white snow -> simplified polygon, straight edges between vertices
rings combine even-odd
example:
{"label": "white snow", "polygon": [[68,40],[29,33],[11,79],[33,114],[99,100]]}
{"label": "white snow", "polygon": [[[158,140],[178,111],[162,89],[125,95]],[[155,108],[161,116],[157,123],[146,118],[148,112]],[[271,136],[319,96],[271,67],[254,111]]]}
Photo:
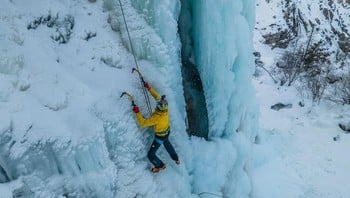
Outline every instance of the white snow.
{"label": "white snow", "polygon": [[[261,129],[259,137],[260,142],[254,149],[254,165],[255,169],[253,172],[253,197],[263,198],[272,197],[303,197],[307,198],[314,197],[325,197],[330,198],[349,197],[350,193],[347,181],[350,176],[349,170],[350,164],[347,153],[350,148],[350,135],[345,133],[338,127],[338,123],[345,119],[349,118],[350,107],[321,103],[320,106],[312,106],[312,104],[306,104],[303,108],[298,105],[300,98],[296,90],[284,88],[278,90],[268,77],[263,80],[256,80],[255,85],[260,103],[260,117]],[[283,109],[276,111],[269,108],[278,101],[284,103],[293,103],[293,109]]]}
{"label": "white snow", "polygon": [[[338,127],[339,123],[348,123],[350,116],[350,105],[338,105],[324,101],[317,105],[312,103],[303,92],[292,87],[278,87],[264,70],[261,76],[253,81],[260,107],[260,129],[258,143],[254,148],[252,179],[252,197],[261,198],[282,197],[291,198],[299,197],[304,198],[341,198],[350,197],[348,185],[350,162],[347,154],[350,149],[350,135],[345,133]],[[273,1],[257,0],[257,27],[260,31],[255,31],[254,44],[255,49],[261,53],[261,58],[267,68],[271,68],[280,54],[278,49],[271,49],[262,43],[261,32],[268,33],[273,27],[261,30],[261,28],[276,23],[283,26],[283,22],[280,1]],[[313,3],[306,1],[297,1],[300,7],[305,7],[304,12],[309,12],[312,19],[317,18],[324,19],[318,8],[318,3]],[[292,108],[275,111],[269,107],[279,102],[286,104],[292,104]],[[343,9],[339,8],[339,16],[344,15]],[[308,5],[312,6],[310,10],[305,9]],[[305,106],[300,106],[298,102],[302,102]],[[325,22],[325,26],[330,25]]]}
{"label": "white snow", "polygon": [[[137,60],[146,80],[162,94],[166,94],[169,102],[172,133],[170,139],[179,155],[181,162],[179,166],[174,163],[162,147],[157,154],[167,163],[167,168],[159,174],[152,174],[146,155],[152,140],[152,130],[137,127],[128,99],[119,97],[123,91],[131,92],[144,115],[148,115],[138,77],[130,72],[135,65],[118,1],[113,0],[97,1],[93,3],[83,0],[38,0],[34,3],[23,0],[2,0],[0,11],[0,197],[159,197],[258,197],[349,197],[347,186],[350,165],[346,153],[350,144],[350,136],[343,133],[338,126],[338,122],[348,122],[350,108],[323,103],[318,107],[304,101],[305,107],[298,106],[299,98],[297,91],[290,89],[277,89],[268,77],[264,76],[251,82],[254,67],[252,39],[255,21],[255,1],[208,0],[194,3],[195,58],[204,84],[210,122],[210,142],[196,137],[188,138],[186,133],[185,112],[180,65],[180,44],[177,32],[177,20],[180,9],[180,1],[168,0],[122,0]],[[54,18],[58,15],[56,25],[51,26],[44,22],[31,30],[27,25],[49,15]],[[292,103],[294,108],[277,111],[269,109],[276,102]],[[61,44],[53,39],[61,34],[67,34],[71,37],[67,43]],[[259,45],[266,62],[273,62],[274,56],[266,56],[271,50]],[[260,105],[260,120],[254,90],[254,86]],[[74,17],[74,26],[70,33],[69,27],[71,17]],[[85,41],[88,32],[97,34]],[[259,143],[253,146],[255,140]]]}

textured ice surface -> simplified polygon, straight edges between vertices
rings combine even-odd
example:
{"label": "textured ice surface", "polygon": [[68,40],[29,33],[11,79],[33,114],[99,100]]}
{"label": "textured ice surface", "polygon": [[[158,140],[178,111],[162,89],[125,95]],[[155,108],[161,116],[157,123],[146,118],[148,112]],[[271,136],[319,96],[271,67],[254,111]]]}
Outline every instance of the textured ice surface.
{"label": "textured ice surface", "polygon": [[[205,1],[202,6],[197,2],[193,5],[195,9],[196,60],[201,77],[205,80],[204,87],[209,108],[211,143],[195,137],[189,139],[185,130],[185,108],[180,67],[180,44],[177,32],[177,21],[180,10],[180,1],[166,0],[122,1],[136,56],[146,80],[161,94],[166,94],[169,102],[171,125],[171,140],[179,154],[182,163],[178,167],[161,147],[158,154],[168,165],[166,170],[156,175],[149,173],[150,165],[146,157],[152,138],[152,131],[138,128],[131,112],[130,102],[124,98],[118,98],[121,92],[128,91],[135,96],[135,101],[147,116],[147,112],[138,77],[130,72],[135,67],[118,1],[109,0],[93,3],[81,0],[73,1],[40,0],[35,4],[23,0],[3,1],[0,11],[0,82],[1,86],[0,97],[0,180],[13,196],[42,197],[195,197],[204,190],[228,196],[246,197],[250,189],[248,177],[244,168],[249,156],[249,149],[255,134],[256,121],[253,91],[249,81],[253,70],[251,35],[253,24],[253,1]],[[74,17],[74,26],[68,43],[58,43],[50,36],[55,35],[55,29],[43,24],[34,29],[27,29],[28,25],[40,16],[48,16],[49,13]],[[96,32],[96,36],[86,41],[86,35],[90,32]]]}

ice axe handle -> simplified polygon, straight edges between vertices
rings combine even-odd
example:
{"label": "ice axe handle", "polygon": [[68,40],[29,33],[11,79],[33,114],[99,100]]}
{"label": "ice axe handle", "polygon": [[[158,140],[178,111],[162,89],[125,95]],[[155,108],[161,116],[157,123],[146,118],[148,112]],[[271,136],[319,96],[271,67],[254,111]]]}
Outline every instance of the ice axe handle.
{"label": "ice axe handle", "polygon": [[132,96],[126,92],[123,92],[120,96],[121,99],[124,95],[127,95],[131,102],[132,106],[136,106],[136,105],[134,101]]}

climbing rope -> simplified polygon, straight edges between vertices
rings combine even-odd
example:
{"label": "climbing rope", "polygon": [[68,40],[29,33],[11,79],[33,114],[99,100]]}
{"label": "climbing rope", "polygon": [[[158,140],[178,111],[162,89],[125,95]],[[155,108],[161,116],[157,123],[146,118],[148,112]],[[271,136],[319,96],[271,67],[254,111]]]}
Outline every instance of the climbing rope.
{"label": "climbing rope", "polygon": [[[139,70],[138,62],[137,61],[134,51],[130,35],[126,20],[123,7],[121,1],[122,0],[119,0],[119,3],[120,5],[123,18],[127,33],[130,45],[131,50],[136,67]],[[148,110],[150,115],[151,115],[152,111],[151,109],[151,105],[149,97],[147,93],[147,91],[143,84],[144,84],[144,82],[143,78],[140,78],[140,82],[142,87],[143,94],[144,94]]]}

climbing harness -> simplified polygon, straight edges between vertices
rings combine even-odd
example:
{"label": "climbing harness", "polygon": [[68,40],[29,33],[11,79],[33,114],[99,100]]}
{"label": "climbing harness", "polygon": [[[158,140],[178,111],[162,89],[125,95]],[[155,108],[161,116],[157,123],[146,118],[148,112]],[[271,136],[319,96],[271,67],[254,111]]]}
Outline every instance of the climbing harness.
{"label": "climbing harness", "polygon": [[142,86],[142,90],[145,97],[145,98],[149,113],[151,115],[152,112],[151,105],[149,97],[147,93],[147,91],[144,86],[143,87],[145,81],[144,80],[139,70],[138,62],[137,61],[134,51],[130,35],[129,30],[127,25],[125,16],[123,7],[121,1],[122,0],[119,0],[119,2],[121,9],[122,14],[124,22],[128,37],[131,50],[135,64],[137,69],[133,68],[132,73],[133,73],[135,69],[139,75],[141,84]]}

